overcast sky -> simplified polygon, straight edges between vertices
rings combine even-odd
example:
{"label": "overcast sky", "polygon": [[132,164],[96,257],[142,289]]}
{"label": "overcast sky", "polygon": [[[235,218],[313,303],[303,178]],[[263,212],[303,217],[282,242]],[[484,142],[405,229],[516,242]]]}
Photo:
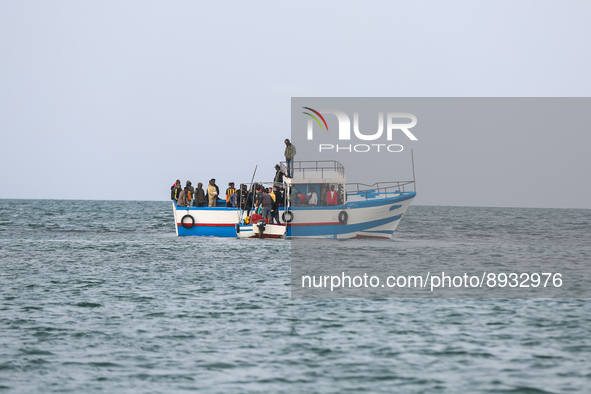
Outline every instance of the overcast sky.
{"label": "overcast sky", "polygon": [[[223,189],[229,181],[249,181],[257,164],[257,180],[272,180],[274,164],[283,160],[284,139],[290,137],[291,97],[588,97],[591,91],[591,55],[589,49],[591,4],[587,2],[530,1],[364,2],[321,1],[275,2],[117,1],[74,2],[68,1],[0,1],[0,198],[167,200],[174,179],[207,182],[212,176]],[[547,190],[569,194],[568,200],[549,193],[549,198],[498,202],[502,206],[526,206],[591,208],[589,181],[590,155],[581,150],[581,145],[591,146],[590,130],[557,130],[573,146],[561,145],[561,151],[569,161],[555,160],[555,174],[568,174],[569,183],[559,180]],[[443,171],[441,160],[422,156],[417,180],[424,184]],[[418,194],[416,204],[448,205],[455,200],[435,193]],[[492,205],[476,189],[456,205]],[[472,154],[465,155],[474,177],[480,168],[490,170],[490,163]],[[514,161],[516,167],[497,173],[498,179],[513,179],[526,158]],[[445,175],[452,179],[465,175],[450,166]],[[501,145],[498,157],[505,157]]]}

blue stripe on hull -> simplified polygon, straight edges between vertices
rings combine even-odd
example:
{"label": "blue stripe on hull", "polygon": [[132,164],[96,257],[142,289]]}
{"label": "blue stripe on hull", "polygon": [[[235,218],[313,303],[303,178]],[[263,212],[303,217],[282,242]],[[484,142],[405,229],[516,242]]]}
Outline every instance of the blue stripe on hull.
{"label": "blue stripe on hull", "polygon": [[195,226],[191,228],[187,229],[181,226],[178,226],[178,236],[205,236],[226,237],[230,237],[237,238],[235,226]]}
{"label": "blue stripe on hull", "polygon": [[368,232],[386,234],[392,235],[394,231],[382,230],[370,230],[376,227],[391,223],[401,219],[402,215],[401,214],[390,217],[362,223],[343,225],[318,225],[290,226],[288,227],[287,236],[302,237],[330,237],[334,238],[345,235],[357,232]]}
{"label": "blue stripe on hull", "polygon": [[374,207],[392,204],[393,203],[397,203],[411,199],[416,196],[416,192],[408,192],[405,194],[397,197],[393,197],[373,200],[357,201],[347,202],[346,207],[350,209],[361,208]]}

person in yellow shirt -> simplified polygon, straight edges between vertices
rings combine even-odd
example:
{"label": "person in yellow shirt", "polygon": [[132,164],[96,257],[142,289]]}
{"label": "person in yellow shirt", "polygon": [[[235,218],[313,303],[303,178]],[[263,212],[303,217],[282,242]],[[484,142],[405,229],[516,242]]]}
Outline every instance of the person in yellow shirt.
{"label": "person in yellow shirt", "polygon": [[228,207],[232,207],[235,205],[232,205],[231,200],[231,196],[236,193],[237,190],[236,190],[234,186],[234,182],[231,182],[227,185],[229,186],[226,190],[226,206]]}

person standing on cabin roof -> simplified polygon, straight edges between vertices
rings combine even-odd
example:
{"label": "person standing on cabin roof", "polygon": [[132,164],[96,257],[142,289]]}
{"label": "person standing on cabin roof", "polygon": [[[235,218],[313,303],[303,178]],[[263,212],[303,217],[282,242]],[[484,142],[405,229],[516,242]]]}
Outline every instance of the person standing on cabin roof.
{"label": "person standing on cabin roof", "polygon": [[231,196],[235,194],[236,192],[236,190],[234,186],[234,182],[231,182],[227,185],[229,186],[226,190],[226,206],[229,207],[235,207],[235,203],[233,206],[232,204],[230,200],[231,200]]}
{"label": "person standing on cabin roof", "polygon": [[334,185],[331,185],[329,191],[327,191],[326,196],[327,205],[330,206],[332,205],[336,206],[337,205],[338,199],[337,192],[333,189],[335,189]]}
{"label": "person standing on cabin roof", "polygon": [[179,194],[177,203],[177,207],[187,207],[187,199],[188,187],[185,187]]}
{"label": "person standing on cabin roof", "polygon": [[274,186],[280,187],[283,183],[283,178],[285,174],[283,172],[278,164],[276,164],[275,167],[276,173],[274,179]]}
{"label": "person standing on cabin roof", "polygon": [[199,207],[203,207],[205,202],[205,192],[202,187],[204,185],[200,182],[199,181],[197,189],[195,191],[195,206]]}
{"label": "person standing on cabin roof", "polygon": [[291,143],[289,139],[285,139],[286,148],[284,154],[284,155],[286,159],[287,173],[287,177],[291,178],[293,175],[293,160],[296,153],[296,149],[294,145],[292,144]]}
{"label": "person standing on cabin roof", "polygon": [[180,180],[176,180],[176,182],[172,185],[171,190],[171,200],[175,201],[178,200],[178,196],[181,190],[181,184]]}
{"label": "person standing on cabin roof", "polygon": [[216,207],[217,203],[217,198],[219,194],[219,189],[215,183],[215,179],[211,179],[207,188],[208,202],[208,206],[211,207]]}
{"label": "person standing on cabin roof", "polygon": [[188,180],[186,183],[186,188],[188,189],[187,196],[187,206],[191,207],[193,205],[192,203],[194,195],[194,187],[192,187],[192,185],[191,181]]}

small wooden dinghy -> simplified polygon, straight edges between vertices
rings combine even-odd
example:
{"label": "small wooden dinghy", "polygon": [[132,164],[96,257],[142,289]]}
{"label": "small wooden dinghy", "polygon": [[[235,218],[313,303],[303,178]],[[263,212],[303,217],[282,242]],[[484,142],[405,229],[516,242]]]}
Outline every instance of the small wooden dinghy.
{"label": "small wooden dinghy", "polygon": [[237,237],[242,238],[280,238],[285,236],[287,230],[287,226],[274,224],[267,224],[264,220],[260,220],[253,224],[236,224],[236,231]]}

